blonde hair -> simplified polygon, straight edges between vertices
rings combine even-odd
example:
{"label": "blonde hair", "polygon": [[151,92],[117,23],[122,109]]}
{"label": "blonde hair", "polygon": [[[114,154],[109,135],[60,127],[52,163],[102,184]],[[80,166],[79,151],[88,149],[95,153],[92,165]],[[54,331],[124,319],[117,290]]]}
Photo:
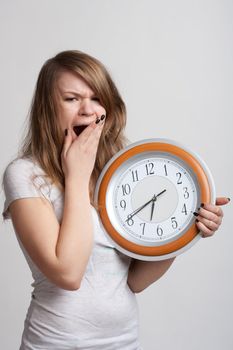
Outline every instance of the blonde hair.
{"label": "blonde hair", "polygon": [[78,74],[90,87],[99,98],[101,105],[106,109],[106,119],[104,128],[99,142],[94,169],[91,175],[90,184],[90,199],[93,206],[94,204],[94,191],[97,180],[103,167],[112,156],[126,145],[128,141],[124,134],[124,130],[126,123],[126,110],[125,105],[110,75],[102,63],[94,57],[80,51],[74,50],[60,52],[54,57],[47,60],[41,69],[38,78],[30,110],[28,128],[18,153],[18,157],[29,157],[37,161],[37,162],[51,181],[63,191],[65,186],[65,179],[61,164],[61,152],[63,147],[64,135],[60,127],[57,119],[56,86],[58,75],[64,69]]}

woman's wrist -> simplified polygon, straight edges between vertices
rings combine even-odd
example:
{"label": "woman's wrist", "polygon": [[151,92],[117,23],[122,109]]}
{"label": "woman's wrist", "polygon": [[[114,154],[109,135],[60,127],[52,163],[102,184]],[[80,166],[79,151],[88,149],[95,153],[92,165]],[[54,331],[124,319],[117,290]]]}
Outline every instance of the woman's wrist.
{"label": "woman's wrist", "polygon": [[89,181],[85,179],[76,178],[72,177],[68,177],[66,178],[65,179],[65,186],[68,187],[76,188],[87,189],[89,188]]}
{"label": "woman's wrist", "polygon": [[76,194],[80,197],[86,197],[87,196],[89,200],[89,182],[77,179],[73,179],[71,178],[65,180],[65,193],[69,195],[69,196],[73,194],[73,195]]}

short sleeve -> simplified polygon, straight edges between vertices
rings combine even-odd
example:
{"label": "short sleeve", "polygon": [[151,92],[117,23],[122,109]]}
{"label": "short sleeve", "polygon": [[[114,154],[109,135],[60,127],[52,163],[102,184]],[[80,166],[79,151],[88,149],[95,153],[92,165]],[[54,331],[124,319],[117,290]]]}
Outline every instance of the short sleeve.
{"label": "short sleeve", "polygon": [[26,158],[18,158],[10,163],[6,168],[3,175],[3,188],[5,196],[4,208],[2,213],[3,219],[10,219],[10,213],[8,209],[9,206],[14,200],[22,198],[41,197],[48,199],[50,202],[50,196],[51,188],[50,184],[44,175],[45,175],[41,168],[31,160]]}

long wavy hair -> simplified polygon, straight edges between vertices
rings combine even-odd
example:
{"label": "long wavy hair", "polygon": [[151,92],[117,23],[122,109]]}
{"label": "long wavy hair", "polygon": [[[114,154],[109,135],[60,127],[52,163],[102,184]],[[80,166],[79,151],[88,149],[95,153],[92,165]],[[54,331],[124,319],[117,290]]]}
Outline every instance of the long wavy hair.
{"label": "long wavy hair", "polygon": [[93,57],[83,52],[75,50],[59,52],[55,57],[48,59],[42,67],[38,77],[31,105],[26,133],[18,152],[18,157],[29,157],[35,160],[44,171],[47,177],[64,192],[65,180],[61,164],[61,152],[63,147],[64,135],[59,125],[57,117],[57,107],[56,94],[58,74],[64,69],[78,74],[90,87],[99,98],[101,105],[106,109],[106,119],[104,128],[101,135],[98,148],[94,168],[90,180],[90,201],[94,206],[94,191],[97,180],[103,167],[112,156],[126,145],[128,141],[124,134],[124,130],[126,123],[126,110],[125,105],[108,71],[100,61]]}

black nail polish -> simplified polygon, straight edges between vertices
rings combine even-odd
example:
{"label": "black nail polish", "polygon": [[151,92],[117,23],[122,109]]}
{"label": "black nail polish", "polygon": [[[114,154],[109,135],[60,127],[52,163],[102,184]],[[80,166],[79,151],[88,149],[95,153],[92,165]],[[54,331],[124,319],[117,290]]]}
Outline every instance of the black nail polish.
{"label": "black nail polish", "polygon": [[204,203],[201,203],[200,207],[201,205],[202,209],[204,207]]}
{"label": "black nail polish", "polygon": [[197,224],[199,221],[198,219],[195,220]]}
{"label": "black nail polish", "polygon": [[195,216],[198,216],[199,214],[195,212],[193,212],[194,217]]}
{"label": "black nail polish", "polygon": [[232,200],[229,198],[228,198],[227,197],[228,201]]}
{"label": "black nail polish", "polygon": [[103,120],[104,120],[106,116],[104,115],[102,115],[100,119]]}
{"label": "black nail polish", "polygon": [[97,124],[101,121],[99,120],[101,119],[97,118],[96,123]]}
{"label": "black nail polish", "polygon": [[69,135],[68,134],[68,129],[65,129],[65,136]]}

